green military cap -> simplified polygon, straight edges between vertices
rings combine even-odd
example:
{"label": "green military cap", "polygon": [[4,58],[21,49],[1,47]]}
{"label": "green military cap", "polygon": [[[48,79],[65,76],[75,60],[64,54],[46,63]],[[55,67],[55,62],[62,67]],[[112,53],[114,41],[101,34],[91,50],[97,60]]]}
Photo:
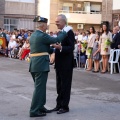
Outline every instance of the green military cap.
{"label": "green military cap", "polygon": [[48,21],[48,19],[40,16],[36,16],[33,21],[34,22],[42,22],[47,23]]}

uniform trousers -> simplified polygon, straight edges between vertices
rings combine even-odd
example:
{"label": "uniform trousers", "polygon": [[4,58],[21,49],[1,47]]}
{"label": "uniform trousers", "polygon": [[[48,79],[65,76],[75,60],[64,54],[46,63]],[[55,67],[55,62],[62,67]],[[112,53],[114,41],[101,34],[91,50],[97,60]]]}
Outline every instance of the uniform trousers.
{"label": "uniform trousers", "polygon": [[38,73],[34,72],[31,72],[32,77],[34,81],[34,86],[35,88],[34,89],[32,101],[30,109],[30,114],[38,114],[40,110],[42,110],[43,109],[45,104],[46,104],[46,85],[48,76],[48,72],[36,72]]}
{"label": "uniform trousers", "polygon": [[69,109],[69,105],[71,90],[72,78],[73,70],[72,69],[70,70],[56,70],[56,83],[57,93],[58,95],[56,100],[57,104],[56,107],[60,108]]}

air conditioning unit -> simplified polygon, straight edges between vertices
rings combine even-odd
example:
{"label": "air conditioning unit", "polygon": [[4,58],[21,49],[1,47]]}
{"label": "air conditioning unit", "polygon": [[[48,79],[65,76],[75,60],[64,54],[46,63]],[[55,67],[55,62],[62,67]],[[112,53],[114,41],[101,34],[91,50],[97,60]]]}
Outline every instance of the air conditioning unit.
{"label": "air conditioning unit", "polygon": [[82,24],[77,24],[77,29],[83,29],[84,27],[84,25]]}

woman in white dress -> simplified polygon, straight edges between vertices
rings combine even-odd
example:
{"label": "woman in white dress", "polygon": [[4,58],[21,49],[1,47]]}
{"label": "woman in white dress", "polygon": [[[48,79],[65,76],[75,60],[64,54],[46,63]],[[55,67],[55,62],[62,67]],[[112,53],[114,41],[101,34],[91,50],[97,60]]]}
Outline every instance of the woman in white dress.
{"label": "woman in white dress", "polygon": [[102,63],[102,69],[101,73],[106,73],[107,71],[108,59],[110,52],[110,45],[106,45],[106,40],[110,40],[108,41],[112,42],[112,34],[109,30],[109,26],[108,25],[104,23],[102,26],[102,35],[100,37],[100,53],[102,57],[102,61],[103,65]]}
{"label": "woman in white dress", "polygon": [[88,37],[88,41],[87,39],[88,44],[87,47],[86,54],[88,57],[88,66],[87,71],[93,70],[92,69],[92,51],[95,39],[96,39],[95,31],[94,27],[90,27],[90,35]]}

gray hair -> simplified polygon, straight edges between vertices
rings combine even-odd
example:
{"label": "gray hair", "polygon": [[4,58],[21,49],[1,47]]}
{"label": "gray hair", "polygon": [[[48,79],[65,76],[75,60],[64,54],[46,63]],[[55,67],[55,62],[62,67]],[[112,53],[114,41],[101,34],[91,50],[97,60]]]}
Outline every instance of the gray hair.
{"label": "gray hair", "polygon": [[67,19],[65,15],[64,14],[60,14],[57,16],[60,16],[62,20],[64,20],[67,25]]}
{"label": "gray hair", "polygon": [[36,22],[35,24],[36,28],[41,27],[45,24],[42,22]]}

